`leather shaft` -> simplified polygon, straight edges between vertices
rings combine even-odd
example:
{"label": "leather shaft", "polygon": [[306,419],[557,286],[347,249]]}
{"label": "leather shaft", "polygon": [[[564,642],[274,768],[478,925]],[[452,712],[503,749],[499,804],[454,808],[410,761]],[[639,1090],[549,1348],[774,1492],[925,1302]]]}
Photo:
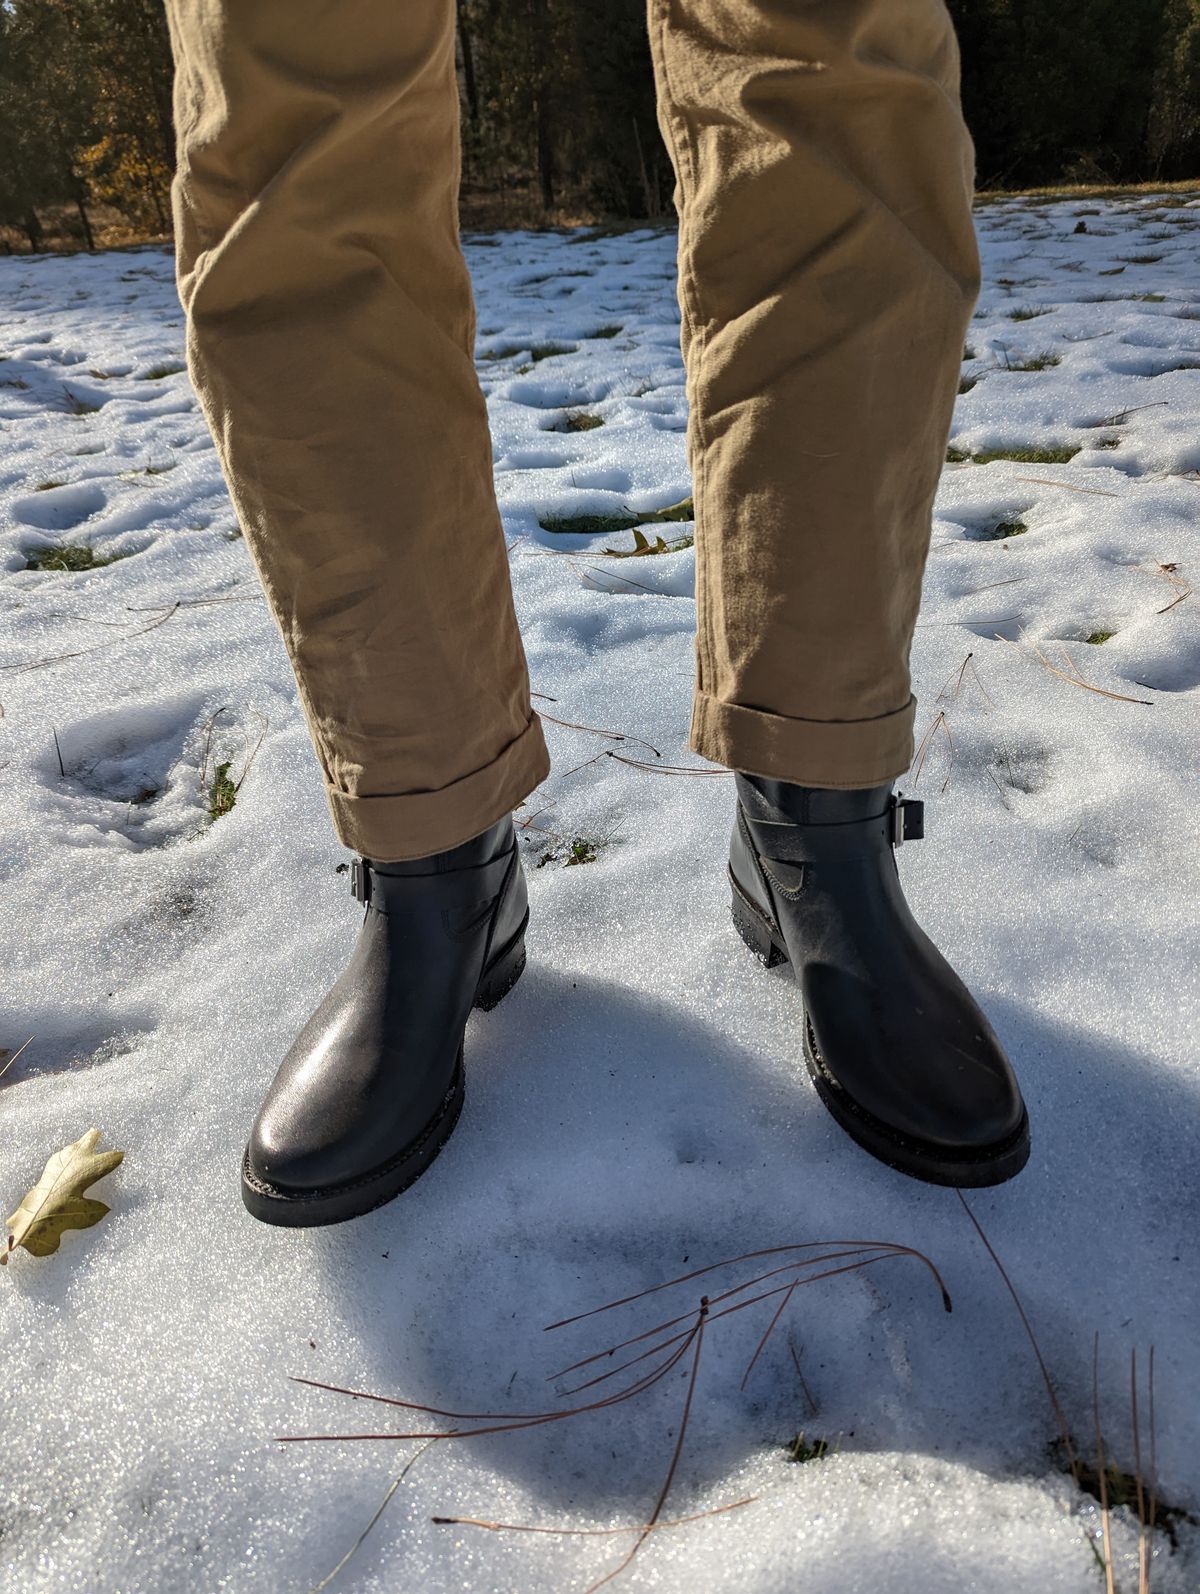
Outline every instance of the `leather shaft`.
{"label": "leather shaft", "polygon": [[437,1115],[459,1071],[465,1027],[486,969],[524,933],[528,896],[510,818],[470,842],[436,857],[377,867],[362,859],[367,901],[359,933],[342,974],[302,1030],[279,1069],[250,1136],[249,1161],[255,1176],[285,1190],[326,1190],[365,1178],[416,1142]]}
{"label": "leather shaft", "polygon": [[912,914],[902,888],[891,839],[891,786],[844,792],[807,790],[738,776],[739,803],[731,841],[730,866],[735,891],[756,911],[771,942],[788,958],[801,989],[813,1044],[826,1071],[857,1107],[907,1142],[971,1156],[1016,1134],[1025,1114],[1019,1090],[996,1035],[967,988]]}

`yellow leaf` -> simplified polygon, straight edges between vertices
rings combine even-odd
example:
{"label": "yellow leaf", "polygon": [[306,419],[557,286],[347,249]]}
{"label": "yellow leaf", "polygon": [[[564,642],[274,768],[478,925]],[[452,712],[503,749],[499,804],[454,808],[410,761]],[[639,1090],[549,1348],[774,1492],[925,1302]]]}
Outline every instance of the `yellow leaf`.
{"label": "yellow leaf", "polygon": [[101,1131],[92,1128],[77,1141],[68,1145],[50,1157],[38,1182],[24,1197],[14,1214],[5,1220],[12,1233],[7,1248],[0,1252],[0,1265],[7,1263],[8,1251],[21,1245],[34,1255],[45,1256],[57,1251],[64,1230],[89,1228],[97,1222],[110,1210],[105,1204],[84,1194],[88,1187],[119,1165],[125,1155],[119,1150],[95,1152]]}
{"label": "yellow leaf", "polygon": [[688,521],[694,518],[693,497],[689,496],[677,503],[657,511],[644,512],[639,515],[639,520],[643,523],[669,521]]}

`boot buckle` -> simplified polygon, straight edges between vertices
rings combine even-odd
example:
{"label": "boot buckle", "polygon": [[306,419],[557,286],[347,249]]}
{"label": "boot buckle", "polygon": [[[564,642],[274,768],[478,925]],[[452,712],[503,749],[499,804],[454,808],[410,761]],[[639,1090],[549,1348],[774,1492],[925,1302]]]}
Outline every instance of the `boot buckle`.
{"label": "boot buckle", "polygon": [[893,804],[891,818],[891,839],[894,846],[898,848],[907,840],[924,839],[924,804],[922,800],[898,798]]}
{"label": "boot buckle", "polygon": [[356,856],[351,864],[350,879],[352,894],[360,903],[368,904],[370,900],[370,889],[369,876],[364,859]]}

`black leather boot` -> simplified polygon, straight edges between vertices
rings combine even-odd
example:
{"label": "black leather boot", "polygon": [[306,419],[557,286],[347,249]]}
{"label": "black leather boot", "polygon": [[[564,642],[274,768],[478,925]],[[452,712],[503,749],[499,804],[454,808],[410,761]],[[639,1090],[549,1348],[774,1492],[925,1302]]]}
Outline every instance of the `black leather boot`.
{"label": "black leather boot", "polygon": [[400,1194],[425,1171],[450,1136],[464,1101],[463,1041],[471,1007],[490,1009],[514,986],[524,967],[527,894],[511,819],[452,850],[412,862],[388,864],[355,859],[351,875],[353,893],[366,910],[348,965],[302,1030],[280,1067],[252,1130],[243,1161],[242,1192],[248,1210],[263,1222],[292,1226],[329,1225],[364,1213]]}
{"label": "black leather boot", "polygon": [[853,792],[816,789],[737,774],[738,806],[730,854],[733,918],[740,935],[768,967],[787,960],[803,996],[804,1057],[817,1092],[837,1121],[865,1150],[895,1169],[936,1184],[970,1187],[1001,1183],[1020,1171],[1029,1155],[1028,1121],[1020,1090],[996,1036],[966,987],[913,917],[901,889],[893,848],[923,835],[923,804],[894,797],[891,784]]}

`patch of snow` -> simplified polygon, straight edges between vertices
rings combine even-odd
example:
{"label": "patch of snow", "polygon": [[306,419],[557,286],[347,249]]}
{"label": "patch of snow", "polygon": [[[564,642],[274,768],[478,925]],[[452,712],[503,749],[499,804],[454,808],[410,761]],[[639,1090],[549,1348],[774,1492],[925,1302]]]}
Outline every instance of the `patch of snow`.
{"label": "patch of snow", "polygon": [[[534,685],[548,714],[626,735],[627,743],[548,723],[555,772],[522,810],[532,904],[528,974],[496,1012],[471,1018],[465,1117],[431,1173],[395,1204],[341,1229],[289,1233],[253,1223],[237,1191],[241,1145],[277,1061],[342,964],[358,923],[284,656],[234,520],[202,419],[177,367],[182,333],[168,253],[0,260],[0,669],[6,1049],[36,1037],[0,1084],[0,1192],[10,1212],[53,1150],[94,1124],[127,1158],[98,1190],[112,1213],[45,1261],[18,1254],[0,1281],[6,1391],[0,1585],[14,1594],[304,1594],[350,1548],[415,1443],[278,1445],[277,1434],[403,1430],[403,1414],[288,1382],[292,1374],[458,1410],[542,1411],[564,1385],[546,1374],[654,1321],[637,1306],[545,1335],[543,1325],[706,1263],[770,1245],[864,1235],[920,1247],[941,1269],[955,1302],[949,1317],[922,1267],[906,1257],[801,1290],[788,1315],[818,1410],[810,1413],[782,1333],[738,1387],[764,1321],[747,1311],[710,1328],[670,1518],[757,1494],[745,1508],[653,1535],[617,1588],[863,1594],[1093,1594],[1098,1511],[1049,1458],[1055,1425],[1021,1325],[957,1198],[879,1167],[838,1131],[804,1078],[794,989],[750,959],[729,925],[724,866],[732,778],[655,775],[602,753],[685,766],[694,620],[692,551],[612,561],[631,533],[561,537],[538,526],[547,513],[671,504],[688,492],[672,232],[649,228],[621,236],[518,233],[469,239],[500,495]],[[1003,201],[978,212],[987,274],[951,441],[963,451],[1080,446],[1070,463],[951,465],[944,475],[913,658],[923,756],[901,787],[929,799],[928,840],[900,857],[913,905],[982,1000],[1014,1060],[1031,1108],[1034,1155],[1016,1182],[970,1200],[1026,1302],[1076,1437],[1089,1450],[1093,1333],[1107,1444],[1130,1467],[1129,1349],[1155,1345],[1160,1493],[1173,1504],[1200,1508],[1198,1311],[1197,715],[1200,693],[1198,446],[1197,215],[1140,197],[1088,206],[1088,234],[1073,234],[1076,206]],[[558,1425],[437,1446],[421,1458],[335,1589],[581,1590],[620,1559],[630,1539],[506,1534],[432,1524],[434,1514],[586,1528],[644,1521],[666,1473],[687,1365],[642,1400]],[[1186,1594],[1200,1579],[1196,1529],[1180,1525],[1178,1550],[1156,1537],[1155,1594]],[[26,569],[29,552],[59,539],[124,557],[76,575]],[[231,812],[209,824],[205,786],[218,760],[247,775]],[[839,1446],[829,1459],[792,1465],[784,1450],[799,1430]],[[576,836],[600,842],[594,863],[533,865]],[[1114,1526],[1121,1586],[1136,1586],[1130,1516]],[[580,408],[604,419],[594,430],[561,430]],[[517,372],[545,344],[577,346]],[[983,535],[1018,518],[1024,535]]]}

